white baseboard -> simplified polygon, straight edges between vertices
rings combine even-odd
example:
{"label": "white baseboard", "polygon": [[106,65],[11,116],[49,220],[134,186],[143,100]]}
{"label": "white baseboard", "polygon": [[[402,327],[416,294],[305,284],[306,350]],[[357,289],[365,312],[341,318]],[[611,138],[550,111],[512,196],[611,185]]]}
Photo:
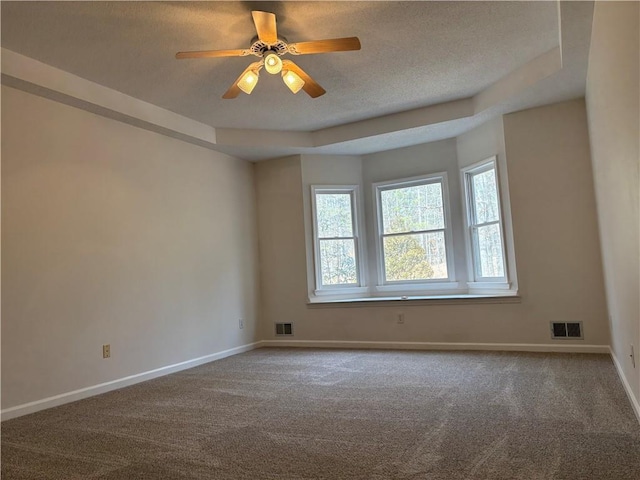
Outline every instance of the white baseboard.
{"label": "white baseboard", "polygon": [[2,421],[7,420],[57,406],[111,391],[155,378],[191,368],[220,359],[255,349],[261,347],[261,342],[254,342],[201,357],[141,373],[73,391],[12,407],[0,411],[0,417]]}
{"label": "white baseboard", "polygon": [[339,341],[317,340],[263,340],[260,345],[264,347],[296,347],[319,348],[349,348],[372,349],[434,350],[470,350],[495,351],[555,352],[594,353],[609,354],[609,345],[550,344],[524,344],[502,343],[457,343],[435,342],[402,342],[380,341]]}
{"label": "white baseboard", "polygon": [[634,396],[617,359],[607,345],[576,345],[479,343],[410,342],[362,341],[285,340],[266,340],[244,345],[194,359],[73,391],[12,407],[0,411],[1,421],[7,420],[104,393],[148,380],[173,373],[261,347],[288,347],[378,349],[429,350],[465,350],[498,351],[555,352],[598,353],[610,353],[636,414],[640,421],[640,406]]}
{"label": "white baseboard", "polygon": [[640,423],[640,404],[638,400],[635,396],[627,379],[623,372],[622,367],[613,350],[614,349],[610,349],[610,353],[612,358],[618,374],[623,385],[626,393],[629,399],[635,414]]}

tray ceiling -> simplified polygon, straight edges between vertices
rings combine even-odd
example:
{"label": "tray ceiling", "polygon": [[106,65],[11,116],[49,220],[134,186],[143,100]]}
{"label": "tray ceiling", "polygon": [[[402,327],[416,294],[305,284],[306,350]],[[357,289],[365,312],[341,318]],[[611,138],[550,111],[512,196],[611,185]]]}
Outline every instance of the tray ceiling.
{"label": "tray ceiling", "polygon": [[[559,44],[558,5],[554,2],[197,2],[2,2],[2,47],[216,128],[291,131],[311,131],[471,97]],[[220,97],[254,57],[175,60],[176,51],[248,48],[255,33],[250,11],[254,9],[276,12],[279,33],[291,42],[358,35],[363,46],[360,51],[300,56],[294,60],[328,91],[326,95],[316,99],[290,93],[278,77],[264,73],[251,96],[241,94],[236,100],[224,100]],[[571,58],[562,79],[520,95],[499,111],[583,95],[588,41],[590,9],[574,7],[575,20],[566,24],[576,32],[566,32]],[[467,128],[475,122],[471,118],[451,127],[451,132]],[[416,143],[405,131],[399,144]]]}

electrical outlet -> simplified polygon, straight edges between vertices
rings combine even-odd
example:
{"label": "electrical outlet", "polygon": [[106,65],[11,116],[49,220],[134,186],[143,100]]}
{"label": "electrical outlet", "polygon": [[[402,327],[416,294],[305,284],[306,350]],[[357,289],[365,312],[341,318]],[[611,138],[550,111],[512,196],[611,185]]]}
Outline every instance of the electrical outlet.
{"label": "electrical outlet", "polygon": [[243,329],[244,327],[244,321],[241,317],[238,322],[239,322],[239,329]]}
{"label": "electrical outlet", "polygon": [[110,344],[107,344],[103,345],[103,357],[104,359],[109,358],[111,357],[110,350]]}
{"label": "electrical outlet", "polygon": [[636,365],[634,347],[632,343],[630,346],[630,351],[631,351],[630,355],[632,362],[633,368],[636,368]]}
{"label": "electrical outlet", "polygon": [[397,316],[397,323],[400,324],[404,324],[405,320],[405,316],[404,313],[398,313]]}

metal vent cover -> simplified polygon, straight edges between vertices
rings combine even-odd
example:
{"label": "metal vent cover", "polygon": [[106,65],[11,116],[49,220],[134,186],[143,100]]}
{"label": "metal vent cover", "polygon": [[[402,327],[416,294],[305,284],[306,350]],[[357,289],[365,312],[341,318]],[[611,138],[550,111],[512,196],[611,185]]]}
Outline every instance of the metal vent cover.
{"label": "metal vent cover", "polygon": [[583,333],[582,322],[551,322],[551,339],[583,339]]}
{"label": "metal vent cover", "polygon": [[292,323],[275,323],[275,334],[278,336],[289,335],[293,335],[293,330]]}

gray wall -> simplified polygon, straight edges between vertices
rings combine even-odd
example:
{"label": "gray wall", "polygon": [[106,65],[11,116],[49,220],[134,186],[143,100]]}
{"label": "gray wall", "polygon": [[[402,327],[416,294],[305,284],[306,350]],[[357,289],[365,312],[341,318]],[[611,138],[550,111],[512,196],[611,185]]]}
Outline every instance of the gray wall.
{"label": "gray wall", "polygon": [[[10,88],[2,87],[2,409],[7,408],[215,353],[257,340],[257,234],[252,164]],[[102,359],[102,344],[110,344],[112,359]],[[240,317],[246,321],[244,330],[237,328]]]}
{"label": "gray wall", "polygon": [[375,285],[379,275],[376,269],[377,265],[376,260],[375,241],[377,233],[375,229],[374,216],[375,207],[373,190],[371,186],[373,183],[413,177],[431,173],[446,172],[448,177],[450,214],[454,251],[454,270],[456,274],[456,279],[464,285],[467,280],[464,270],[464,227],[462,221],[462,213],[461,194],[456,152],[456,138],[363,156],[364,205],[367,224],[367,234],[369,241],[368,262],[371,267],[370,278],[370,285]]}
{"label": "gray wall", "polygon": [[[611,325],[613,352],[635,397],[637,412],[640,416],[640,302],[640,282],[639,191],[640,149],[639,54],[639,4],[635,2],[596,2],[594,14],[586,94],[593,165],[609,312]],[[630,356],[632,344],[635,348],[636,362],[635,370]]]}
{"label": "gray wall", "polygon": [[[331,307],[308,307],[303,194],[311,183],[330,183],[321,169],[322,157],[290,157],[257,164],[256,174],[259,208],[262,304],[262,322],[266,339],[274,339],[273,322],[294,321],[295,340],[312,341],[429,342],[527,344],[550,345],[549,321],[584,321],[585,339],[581,342],[560,342],[555,345],[588,344],[607,346],[609,341],[598,238],[585,109],[583,99],[508,115],[504,120],[504,126],[516,256],[522,301],[515,304],[493,304],[418,306],[402,306],[406,324],[396,324],[398,307],[367,306]],[[452,171],[457,172],[456,153],[459,148],[454,140],[450,140],[362,157],[361,166],[351,156],[341,165],[334,155],[327,159],[327,168],[338,175],[343,168],[347,173],[344,183],[352,183],[361,167],[365,194],[371,181],[431,172],[435,166],[441,171],[443,162],[453,162]],[[477,151],[479,160],[506,150],[501,135],[502,122],[494,122],[485,135],[467,134],[461,148],[467,152]],[[450,181],[459,182],[458,174],[450,176]]]}

